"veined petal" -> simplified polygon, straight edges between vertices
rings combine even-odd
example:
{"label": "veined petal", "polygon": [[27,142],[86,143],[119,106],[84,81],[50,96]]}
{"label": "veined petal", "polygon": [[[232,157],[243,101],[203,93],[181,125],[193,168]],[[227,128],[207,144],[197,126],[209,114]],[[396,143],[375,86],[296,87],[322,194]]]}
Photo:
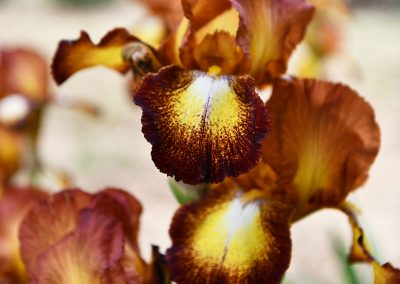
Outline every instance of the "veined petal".
{"label": "veined petal", "polygon": [[92,198],[90,195],[79,190],[68,190],[56,194],[51,198],[38,203],[31,209],[22,222],[19,233],[21,242],[21,252],[22,258],[28,271],[28,275],[33,275],[37,261],[38,256],[44,252],[49,247],[74,230],[76,225],[76,221],[80,210],[88,205]]}
{"label": "veined petal", "polygon": [[86,209],[80,212],[76,227],[73,233],[68,234],[41,254],[37,259],[36,268],[33,272],[31,283],[39,283],[82,284],[91,283],[95,284],[120,283],[127,283],[123,269],[120,263],[123,253],[124,241],[121,223],[115,218],[97,209]]}
{"label": "veined petal", "polygon": [[181,207],[174,216],[170,230],[172,246],[167,252],[167,259],[172,279],[178,283],[278,283],[282,277],[289,264],[291,252],[291,243],[289,229],[290,212],[288,208],[265,198],[262,191],[256,190],[247,191],[235,190],[212,190],[202,201]]}
{"label": "veined petal", "polygon": [[300,208],[307,204],[312,207],[325,206],[334,206],[340,204],[350,191],[360,186],[367,179],[368,171],[376,156],[380,145],[380,132],[371,106],[354,91],[346,86],[328,82],[293,78],[295,79],[279,80],[275,83],[273,93],[266,105],[271,113],[272,129],[271,134],[263,142],[263,160],[271,166],[278,176],[278,185],[283,188],[298,201]]}
{"label": "veined petal", "polygon": [[0,283],[26,283],[26,272],[20,256],[20,243],[18,237],[18,229],[26,212],[38,201],[46,198],[47,194],[39,189],[31,188],[6,188],[3,195],[0,198]]}
{"label": "veined petal", "polygon": [[48,65],[44,58],[33,51],[26,49],[6,49],[0,51],[0,99],[6,95],[17,94],[25,96],[30,100],[41,103],[49,99],[50,95],[48,91],[49,75]]}
{"label": "veined petal", "polygon": [[248,76],[216,76],[198,71],[185,71],[176,66],[170,66],[160,70],[157,74],[150,74],[145,77],[135,92],[134,97],[135,103],[143,108],[142,122],[143,126],[142,131],[147,139],[152,145],[152,159],[161,172],[189,184],[214,183],[221,181],[227,176],[235,176],[244,172],[255,166],[259,159],[261,140],[269,130],[269,126],[266,110],[254,89],[254,80]]}
{"label": "veined petal", "polygon": [[62,83],[75,73],[83,69],[99,65],[105,66],[125,74],[131,66],[126,62],[125,62],[122,55],[124,47],[129,43],[140,41],[126,30],[121,28],[118,28],[111,31],[105,36],[101,40],[96,46],[92,41],[86,32],[82,31],[78,40],[64,40],[60,42],[57,51],[53,60],[52,69],[53,75],[55,80],[58,84]]}
{"label": "veined petal", "polygon": [[374,284],[385,284],[400,283],[400,270],[393,267],[390,263],[386,263],[382,265],[378,263],[371,253],[369,248],[367,246],[363,229],[361,227],[354,212],[349,204],[344,204],[339,207],[339,210],[346,214],[349,220],[352,230],[353,240],[349,257],[349,260],[354,263],[359,262],[365,262],[369,263],[372,267],[374,275]]}
{"label": "veined petal", "polygon": [[276,0],[231,0],[232,4],[237,10],[240,16],[240,24],[237,39],[240,46],[245,54],[247,54],[249,66],[247,66],[249,73],[255,78],[257,83],[261,83],[266,82],[269,78],[278,76],[282,74],[286,71],[288,59],[298,43],[302,40],[305,34],[306,28],[312,17],[314,11],[313,7],[303,0],[290,0],[286,1]]}

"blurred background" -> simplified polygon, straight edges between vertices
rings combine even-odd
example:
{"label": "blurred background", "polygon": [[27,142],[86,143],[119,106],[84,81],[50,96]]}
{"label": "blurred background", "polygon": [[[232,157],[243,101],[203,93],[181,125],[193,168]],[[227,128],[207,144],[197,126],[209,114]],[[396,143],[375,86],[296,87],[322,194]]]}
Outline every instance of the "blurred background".
{"label": "blurred background", "polygon": [[[158,172],[151,160],[150,153],[151,148],[141,133],[141,110],[133,104],[128,90],[129,80],[112,71],[99,67],[79,72],[79,76],[74,76],[59,87],[51,82],[51,90],[59,100],[83,99],[100,108],[100,116],[92,116],[55,105],[46,108],[39,143],[39,157],[45,166],[62,170],[69,174],[76,186],[91,192],[110,186],[123,188],[131,192],[141,201],[144,208],[141,225],[140,242],[143,254],[148,260],[151,244],[159,244],[163,252],[169,245],[168,228],[172,216],[178,205],[168,188],[166,176]],[[320,77],[349,84],[373,105],[382,134],[382,146],[367,183],[349,197],[361,210],[361,220],[374,252],[379,261],[390,261],[395,267],[400,267],[400,149],[400,0],[375,1],[371,0],[353,0],[332,15],[335,38],[328,37],[326,52],[315,52],[311,38],[308,45],[300,46],[292,59],[289,72],[306,76]],[[87,31],[95,42],[114,27],[124,27],[143,36],[150,27],[161,27],[163,23],[139,2],[125,0],[0,0],[0,49],[19,47],[33,48],[50,62],[60,39],[77,39],[81,30]],[[350,245],[350,230],[346,217],[336,212],[325,210],[306,218],[293,226],[293,252],[292,263],[285,279],[285,283],[350,283],[346,276],[343,260]],[[371,283],[371,272],[366,265],[354,265],[360,283]],[[43,174],[38,181],[41,185],[53,191],[59,191],[59,185],[51,177]],[[340,2],[344,1],[320,1],[315,2]]]}

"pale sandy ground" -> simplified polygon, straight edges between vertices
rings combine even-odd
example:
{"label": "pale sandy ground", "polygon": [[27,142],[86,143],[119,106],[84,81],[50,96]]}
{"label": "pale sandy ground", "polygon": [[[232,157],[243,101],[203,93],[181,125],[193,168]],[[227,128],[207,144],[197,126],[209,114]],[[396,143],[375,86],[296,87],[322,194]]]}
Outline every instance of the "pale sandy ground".
{"label": "pale sandy ground", "polygon": [[[159,244],[163,250],[170,246],[167,232],[170,220],[177,206],[168,189],[165,176],[157,171],[150,158],[150,147],[142,135],[140,121],[141,111],[132,104],[126,88],[126,80],[114,72],[100,68],[82,72],[65,83],[62,87],[55,90],[62,95],[85,98],[99,105],[103,110],[103,116],[97,120],[78,113],[52,106],[47,113],[40,149],[41,155],[46,164],[67,170],[72,173],[77,186],[89,191],[94,191],[110,185],[126,188],[141,200],[144,208],[140,238],[143,255],[149,257],[149,244]],[[382,132],[382,147],[378,158],[371,171],[369,180],[365,186],[350,197],[362,210],[362,220],[379,260],[388,260],[400,268],[400,184],[399,180],[400,160],[400,101],[399,96],[400,78],[400,10],[378,12],[371,10],[357,10],[348,28],[346,48],[360,71],[358,78],[341,71],[341,59],[332,60],[332,79],[350,83],[356,89],[374,106]],[[50,59],[59,40],[76,38],[80,30],[85,29],[96,41],[107,31],[116,26],[132,27],[138,18],[146,13],[140,6],[119,1],[117,5],[93,10],[82,9],[76,10],[59,8],[46,1],[18,1],[14,0],[0,6],[0,46],[16,46],[20,44],[34,47]],[[316,214],[293,226],[293,253],[292,264],[287,276],[289,283],[345,283],[336,257],[332,252],[332,238],[337,237],[343,240],[345,246],[349,246],[350,232],[345,217],[335,212],[327,211]],[[369,269],[359,264],[358,269],[365,283],[371,283]]]}

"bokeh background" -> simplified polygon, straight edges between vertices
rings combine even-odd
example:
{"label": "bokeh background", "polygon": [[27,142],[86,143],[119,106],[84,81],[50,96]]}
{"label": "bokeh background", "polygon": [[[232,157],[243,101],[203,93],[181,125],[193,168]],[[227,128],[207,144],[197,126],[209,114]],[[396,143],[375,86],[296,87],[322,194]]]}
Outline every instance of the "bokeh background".
{"label": "bokeh background", "polygon": [[[129,81],[115,72],[99,67],[80,72],[79,76],[74,76],[60,87],[52,85],[53,92],[60,98],[75,98],[84,99],[98,106],[101,110],[100,117],[94,117],[60,107],[54,106],[47,109],[39,145],[40,158],[46,166],[64,170],[70,174],[76,186],[92,192],[108,186],[120,187],[130,191],[142,202],[144,209],[141,226],[140,241],[143,255],[149,259],[151,244],[158,244],[163,252],[169,245],[168,228],[172,216],[178,205],[169,190],[166,176],[158,172],[150,158],[150,146],[142,135],[140,122],[141,110],[133,104],[128,89]],[[375,1],[349,1],[352,8],[350,16],[343,22],[341,52],[327,59],[325,75],[328,79],[348,83],[373,105],[382,134],[382,144],[380,153],[370,172],[370,177],[367,183],[349,197],[361,210],[361,220],[374,252],[379,261],[388,261],[400,268],[400,50],[400,0]],[[115,27],[124,27],[137,30],[151,14],[145,7],[133,0],[0,0],[0,48],[27,47],[35,49],[50,61],[60,40],[77,38],[81,30],[86,30],[96,42],[108,31]],[[315,214],[293,225],[293,252],[292,263],[285,279],[285,283],[349,283],[345,276],[342,253],[348,249],[351,237],[346,217],[337,212],[326,210]],[[371,271],[366,265],[354,265],[361,283],[371,283]],[[51,178],[43,176],[40,183],[54,192],[60,189]],[[296,72],[296,64],[303,54],[300,47],[291,64],[291,71]],[[152,17],[153,24],[158,20]]]}

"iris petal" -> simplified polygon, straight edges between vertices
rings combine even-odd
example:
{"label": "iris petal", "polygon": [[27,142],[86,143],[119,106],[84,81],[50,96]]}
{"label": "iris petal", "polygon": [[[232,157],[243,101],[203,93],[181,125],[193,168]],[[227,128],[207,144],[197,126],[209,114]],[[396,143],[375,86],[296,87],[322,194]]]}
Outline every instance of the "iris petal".
{"label": "iris petal", "polygon": [[271,166],[278,176],[278,186],[283,188],[303,205],[307,204],[312,207],[335,205],[340,204],[349,192],[360,186],[367,179],[368,171],[378,152],[380,141],[380,132],[371,106],[354,91],[344,85],[321,81],[296,79],[280,80],[275,83],[273,93],[266,105],[271,112],[272,128],[271,134],[263,141],[263,160]]}
{"label": "iris petal", "polygon": [[123,49],[128,43],[139,42],[139,40],[124,29],[118,28],[111,31],[105,36],[101,40],[96,46],[92,41],[86,32],[82,31],[79,39],[70,41],[71,40],[65,40],[60,42],[53,61],[52,68],[53,75],[55,80],[58,84],[62,83],[75,73],[83,69],[99,65],[105,66],[120,72],[124,73],[128,71],[130,67],[128,63],[124,61],[122,55]]}
{"label": "iris petal", "polygon": [[268,200],[260,190],[243,191],[238,189],[234,190],[216,189],[209,192],[202,201],[181,207],[174,216],[170,231],[172,246],[167,252],[167,261],[169,265],[172,279],[178,283],[278,283],[289,264],[291,247],[289,228],[290,211],[284,205]]}
{"label": "iris petal", "polygon": [[220,182],[227,176],[235,176],[246,171],[255,166],[259,159],[261,144],[261,140],[269,130],[269,123],[266,110],[261,100],[255,92],[253,79],[248,76],[216,76],[198,71],[185,71],[176,66],[170,66],[160,70],[157,74],[150,74],[146,76],[136,90],[134,97],[135,103],[142,107],[143,112],[142,121],[143,126],[142,130],[147,140],[153,145],[152,152],[152,157],[155,164],[160,170],[170,176],[189,184],[210,183]]}

